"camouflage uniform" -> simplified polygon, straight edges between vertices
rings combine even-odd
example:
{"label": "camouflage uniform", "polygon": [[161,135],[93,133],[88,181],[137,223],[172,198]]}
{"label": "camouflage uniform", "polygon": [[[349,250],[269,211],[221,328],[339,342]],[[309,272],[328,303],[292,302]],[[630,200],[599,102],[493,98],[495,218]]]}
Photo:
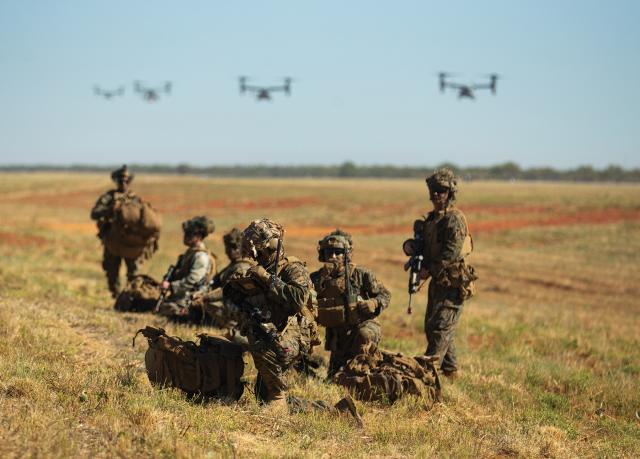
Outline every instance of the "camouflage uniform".
{"label": "camouflage uniform", "polygon": [[[328,374],[332,375],[350,359],[368,350],[374,351],[379,343],[381,336],[381,327],[376,317],[390,304],[390,293],[371,271],[365,268],[349,263],[350,285],[351,292],[356,301],[362,303],[369,301],[372,309],[359,308],[351,310],[349,320],[342,326],[326,328],[325,348],[331,353]],[[319,241],[319,260],[327,263],[320,269],[310,275],[318,296],[319,307],[322,301],[326,299],[338,300],[336,304],[344,304],[345,291],[344,272],[344,265],[331,263],[323,255],[323,250],[328,247],[336,247],[347,248],[347,254],[351,252],[352,243],[349,235],[338,230]]]}
{"label": "camouflage uniform", "polygon": [[[131,281],[136,274],[141,260],[137,259],[126,258],[118,256],[110,252],[104,243],[104,239],[108,232],[110,224],[114,217],[114,204],[120,199],[133,199],[136,195],[131,191],[119,191],[115,189],[108,191],[99,197],[90,214],[92,220],[96,221],[98,228],[98,236],[104,244],[102,267],[107,277],[108,287],[114,299],[121,290],[121,284],[119,274],[121,263],[123,258],[127,269],[127,280]],[[130,174],[125,165],[111,174],[112,179],[116,182],[124,178],[131,181],[134,174]]]}
{"label": "camouflage uniform", "polygon": [[[317,343],[316,329],[309,303],[313,290],[310,278],[303,262],[293,257],[285,257],[283,248],[277,241],[282,237],[283,231],[281,226],[267,219],[253,221],[244,231],[244,253],[257,260],[258,265],[250,268],[246,274],[230,280],[224,290],[225,297],[241,311],[241,331],[248,339],[250,352],[258,372],[256,384],[256,396],[262,401],[268,403],[278,401],[286,404],[285,393],[287,387],[284,377],[286,371],[304,355],[310,352],[313,345]],[[276,247],[281,249],[276,271]]]}
{"label": "camouflage uniform", "polygon": [[427,309],[424,326],[428,344],[426,352],[426,356],[438,356],[441,368],[445,375],[454,374],[458,369],[455,342],[455,333],[465,300],[472,296],[474,292],[473,281],[477,279],[474,268],[466,263],[466,258],[472,251],[472,241],[464,213],[454,207],[453,202],[457,189],[454,174],[447,170],[440,170],[426,180],[430,189],[440,186],[449,190],[449,199],[444,209],[430,211],[423,220],[419,220],[416,225],[418,229],[416,236],[420,243],[425,262],[425,267],[431,280],[429,284]]}
{"label": "camouflage uniform", "polygon": [[[170,297],[160,305],[159,314],[174,318],[187,316],[189,312],[189,301],[192,294],[205,288],[216,273],[216,257],[201,240],[197,245],[189,247],[178,259],[174,273],[170,280]],[[185,237],[195,231],[203,238],[213,231],[213,222],[205,217],[196,217],[183,223]],[[194,231],[194,226],[198,227]]]}
{"label": "camouflage uniform", "polygon": [[[201,323],[229,329],[229,338],[233,340],[240,335],[235,333],[238,323],[237,311],[224,302],[223,289],[231,277],[242,277],[251,266],[256,265],[253,260],[242,257],[241,252],[242,233],[238,228],[234,228],[223,236],[225,251],[230,260],[229,264],[215,275],[205,290],[200,294],[194,295],[191,307],[195,309],[200,308]],[[239,344],[246,344],[246,340],[240,340]]]}

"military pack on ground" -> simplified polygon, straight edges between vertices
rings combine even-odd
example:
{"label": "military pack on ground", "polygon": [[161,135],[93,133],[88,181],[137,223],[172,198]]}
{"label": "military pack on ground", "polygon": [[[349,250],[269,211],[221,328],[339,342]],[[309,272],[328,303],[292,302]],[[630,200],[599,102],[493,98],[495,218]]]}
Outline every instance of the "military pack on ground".
{"label": "military pack on ground", "polygon": [[[406,240],[401,248],[409,258],[404,270],[409,271],[409,314],[413,296],[428,282],[428,298],[425,328],[427,347],[424,355],[410,357],[379,348],[383,328],[378,318],[390,304],[391,293],[371,270],[354,263],[354,242],[350,233],[337,229],[318,241],[317,252],[321,267],[310,274],[304,262],[285,251],[285,227],[267,218],[254,220],[242,231],[235,227],[223,236],[228,265],[218,271],[218,258],[204,242],[216,230],[212,219],[199,215],[182,223],[185,251],[158,281],[136,269],[157,250],[161,221],[155,209],[128,189],[133,176],[125,165],[111,174],[118,187],[100,197],[90,216],[96,221],[104,248],[103,265],[117,312],[151,312],[174,322],[218,328],[224,336],[200,334],[198,343],[168,336],[163,329],[149,326],[139,331],[148,341],[145,363],[150,383],[160,387],[177,387],[192,397],[239,400],[245,385],[243,355],[252,360],[258,373],[252,389],[259,402],[273,409],[294,412],[313,410],[351,414],[360,425],[360,416],[350,395],[360,400],[392,403],[408,395],[417,397],[426,409],[442,399],[440,373],[453,379],[458,375],[455,332],[464,304],[475,292],[476,271],[467,260],[474,247],[464,214],[454,206],[458,183],[452,172],[443,168],[425,180],[434,209],[413,224],[413,238]],[[289,371],[319,376],[308,369],[324,366],[316,348],[321,342],[318,327],[324,327],[324,349],[329,352],[325,381],[342,386],[349,395],[334,405],[321,401],[308,401],[288,394]],[[120,291],[119,270],[123,258],[127,267],[128,285]]]}

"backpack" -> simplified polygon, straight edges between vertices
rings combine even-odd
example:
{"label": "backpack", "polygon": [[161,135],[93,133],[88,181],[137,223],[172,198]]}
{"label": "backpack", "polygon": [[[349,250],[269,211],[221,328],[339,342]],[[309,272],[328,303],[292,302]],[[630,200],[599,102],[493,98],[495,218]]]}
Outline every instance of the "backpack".
{"label": "backpack", "polygon": [[356,398],[365,401],[387,401],[392,404],[406,394],[414,395],[423,398],[428,404],[429,409],[435,402],[440,400],[441,388],[439,377],[432,360],[426,356],[406,357],[399,353],[393,353],[381,350],[377,350],[357,355],[346,363],[333,377],[334,382],[351,390]]}
{"label": "backpack", "polygon": [[150,240],[159,238],[161,223],[161,218],[151,205],[135,195],[127,195],[115,200],[113,211],[113,219],[106,233],[104,241],[109,251],[115,255],[133,259],[140,257],[144,254]]}
{"label": "backpack", "polygon": [[117,297],[114,305],[114,309],[121,312],[144,312],[153,310],[161,295],[160,287],[160,283],[148,275],[136,275],[128,284],[127,286]]}
{"label": "backpack", "polygon": [[244,389],[244,384],[241,380],[244,370],[243,351],[240,346],[222,337],[199,334],[200,343],[196,344],[192,341],[184,341],[177,337],[168,336],[164,329],[148,326],[135,334],[133,341],[134,346],[136,337],[141,333],[147,338],[149,347],[145,354],[145,364],[148,377],[152,385],[160,387],[174,387],[183,391],[190,397],[200,396],[206,399],[210,398],[239,401]]}

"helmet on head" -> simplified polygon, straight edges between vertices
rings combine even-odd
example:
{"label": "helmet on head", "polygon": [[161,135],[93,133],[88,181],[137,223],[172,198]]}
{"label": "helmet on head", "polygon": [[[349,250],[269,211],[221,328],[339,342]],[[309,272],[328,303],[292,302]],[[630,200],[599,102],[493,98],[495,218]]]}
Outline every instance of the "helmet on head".
{"label": "helmet on head", "polygon": [[222,236],[225,247],[225,251],[230,258],[237,258],[241,256],[242,240],[242,231],[237,228],[234,228]]}
{"label": "helmet on head", "polygon": [[279,224],[269,219],[264,218],[252,221],[242,233],[242,249],[243,255],[257,258],[257,252],[268,250],[272,252],[276,251],[278,244],[278,240],[282,238],[284,231],[283,227]]}
{"label": "helmet on head", "polygon": [[425,180],[430,192],[437,190],[441,190],[445,189],[449,191],[449,200],[451,201],[455,200],[455,197],[458,190],[457,184],[457,180],[453,172],[447,168],[443,168],[436,171]]}
{"label": "helmet on head", "polygon": [[342,249],[346,255],[351,253],[353,249],[353,244],[352,237],[350,234],[339,229],[337,229],[318,241],[318,258],[320,262],[328,262],[325,252],[326,250]]}
{"label": "helmet on head", "polygon": [[134,179],[134,174],[130,172],[126,164],[120,168],[115,170],[111,174],[111,179],[115,182],[125,181],[130,182]]}
{"label": "helmet on head", "polygon": [[190,219],[182,223],[183,233],[191,235],[200,235],[203,239],[215,231],[215,225],[213,221],[209,218],[205,216],[198,216]]}

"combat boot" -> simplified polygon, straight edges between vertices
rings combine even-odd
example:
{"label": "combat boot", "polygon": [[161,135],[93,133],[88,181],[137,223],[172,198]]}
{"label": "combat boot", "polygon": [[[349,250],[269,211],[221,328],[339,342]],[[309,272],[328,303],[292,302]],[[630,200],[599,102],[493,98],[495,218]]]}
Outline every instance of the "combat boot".
{"label": "combat boot", "polygon": [[347,395],[336,403],[333,407],[340,413],[345,413],[351,415],[354,419],[357,425],[361,428],[364,426],[363,421],[361,417],[357,412],[357,408],[354,401],[350,395]]}

